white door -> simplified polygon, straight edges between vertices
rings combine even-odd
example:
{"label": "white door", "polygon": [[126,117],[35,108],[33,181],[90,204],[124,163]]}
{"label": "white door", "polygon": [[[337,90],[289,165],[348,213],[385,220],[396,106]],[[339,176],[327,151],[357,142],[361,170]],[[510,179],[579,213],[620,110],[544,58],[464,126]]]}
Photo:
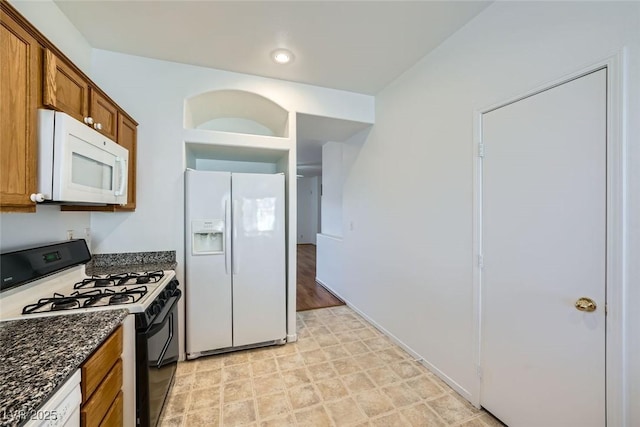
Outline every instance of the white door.
{"label": "white door", "polygon": [[[231,255],[229,245],[230,235],[230,210],[231,174],[227,172],[215,172],[187,170],[185,174],[185,253],[186,267],[185,271],[186,325],[186,351],[188,356],[197,357],[200,353],[232,346],[232,308]],[[194,232],[197,238],[207,236],[203,231],[207,231],[206,224],[211,223],[217,225],[222,222],[224,226],[224,242],[223,251],[219,252],[202,250],[194,240]]]}
{"label": "white door", "polygon": [[233,174],[232,176],[233,224],[232,246],[233,280],[233,346],[240,346],[282,339],[286,337],[286,286],[284,175],[252,174]]}
{"label": "white door", "polygon": [[[481,365],[482,371],[481,404],[509,426],[601,427],[605,425],[605,300],[606,244],[606,70],[602,69],[482,115],[482,136],[485,147],[482,170],[482,230],[483,238]],[[581,297],[589,297],[598,306],[594,312],[578,311],[573,304]]]}

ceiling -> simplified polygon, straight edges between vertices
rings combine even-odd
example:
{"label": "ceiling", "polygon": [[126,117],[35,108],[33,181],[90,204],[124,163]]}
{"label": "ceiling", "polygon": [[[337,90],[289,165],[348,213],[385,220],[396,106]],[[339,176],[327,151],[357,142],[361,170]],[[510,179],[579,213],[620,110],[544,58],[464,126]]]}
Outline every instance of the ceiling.
{"label": "ceiling", "polygon": [[[375,94],[480,12],[491,2],[485,1],[192,1],[80,1],[55,0],[56,4],[85,37],[92,47],[141,56],[305,83],[367,94]],[[280,66],[271,60],[270,53],[277,48],[287,48],[295,54],[294,62]]]}
{"label": "ceiling", "polygon": [[[92,47],[135,55],[291,81],[373,95],[377,93],[489,5],[491,1],[307,1],[303,0],[285,1],[81,1],[53,0],[84,36]],[[343,141],[366,126],[362,124],[312,116],[298,115],[298,174],[313,176],[321,173],[321,147],[327,141]],[[270,55],[276,48],[286,48],[294,52],[294,61],[285,65],[275,64]]]}

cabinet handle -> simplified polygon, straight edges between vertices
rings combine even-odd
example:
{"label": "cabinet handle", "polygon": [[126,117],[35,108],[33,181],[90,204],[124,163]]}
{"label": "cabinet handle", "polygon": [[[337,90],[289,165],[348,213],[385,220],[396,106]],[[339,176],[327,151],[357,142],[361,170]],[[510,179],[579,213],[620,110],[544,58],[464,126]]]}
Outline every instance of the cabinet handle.
{"label": "cabinet handle", "polygon": [[41,193],[32,193],[30,196],[30,200],[33,202],[44,202],[45,199],[43,194]]}
{"label": "cabinet handle", "polygon": [[102,127],[101,123],[96,123],[93,125],[94,129],[98,130],[102,130]]}
{"label": "cabinet handle", "polygon": [[94,123],[94,119],[91,117],[89,116],[84,118],[84,123],[88,125],[93,125]]}

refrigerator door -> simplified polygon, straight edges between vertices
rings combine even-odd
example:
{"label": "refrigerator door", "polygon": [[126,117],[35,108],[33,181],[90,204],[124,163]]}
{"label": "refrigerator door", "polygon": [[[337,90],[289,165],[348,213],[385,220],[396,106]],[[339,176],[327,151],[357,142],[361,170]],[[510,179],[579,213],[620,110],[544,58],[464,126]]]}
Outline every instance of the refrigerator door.
{"label": "refrigerator door", "polygon": [[227,172],[215,172],[187,170],[185,174],[185,240],[186,340],[187,357],[197,357],[199,353],[232,346],[232,319],[231,254],[229,250],[230,230],[230,208],[231,174]]}
{"label": "refrigerator door", "polygon": [[285,215],[284,175],[250,174],[233,174],[232,176],[233,222],[232,250],[233,272],[233,346],[240,346],[282,339],[286,337]]}

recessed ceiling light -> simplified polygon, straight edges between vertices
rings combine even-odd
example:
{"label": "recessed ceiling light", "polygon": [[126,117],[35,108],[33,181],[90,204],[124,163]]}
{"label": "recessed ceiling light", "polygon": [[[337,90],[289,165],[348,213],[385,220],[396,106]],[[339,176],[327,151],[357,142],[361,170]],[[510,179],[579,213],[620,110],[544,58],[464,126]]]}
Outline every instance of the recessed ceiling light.
{"label": "recessed ceiling light", "polygon": [[291,62],[294,58],[294,56],[292,52],[286,49],[277,49],[277,50],[272,51],[271,56],[274,61],[279,64],[286,64]]}

